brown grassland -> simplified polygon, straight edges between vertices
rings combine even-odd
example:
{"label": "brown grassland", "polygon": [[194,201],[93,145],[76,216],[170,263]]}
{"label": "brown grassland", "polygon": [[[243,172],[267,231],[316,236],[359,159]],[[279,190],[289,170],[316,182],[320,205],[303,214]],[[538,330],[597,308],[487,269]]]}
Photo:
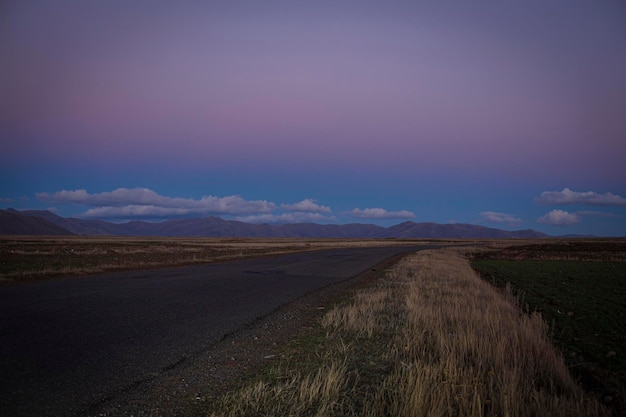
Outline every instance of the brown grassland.
{"label": "brown grassland", "polygon": [[425,241],[347,239],[325,239],[199,238],[105,237],[25,237],[6,236],[0,238],[0,284],[82,275],[113,271],[146,269],[225,261],[236,259],[275,255],[292,252],[325,249],[336,247],[399,245],[429,243]]}

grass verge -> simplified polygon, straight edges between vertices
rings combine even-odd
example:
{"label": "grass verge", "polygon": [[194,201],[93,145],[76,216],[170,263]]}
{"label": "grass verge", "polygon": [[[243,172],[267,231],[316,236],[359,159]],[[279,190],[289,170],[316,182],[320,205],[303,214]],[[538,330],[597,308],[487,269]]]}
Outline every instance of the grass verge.
{"label": "grass verge", "polygon": [[529,416],[610,416],[610,410],[585,393],[570,375],[561,355],[551,344],[548,327],[538,313],[523,314],[512,296],[499,291],[478,277],[464,257],[456,250],[423,251],[406,258],[387,271],[384,278],[328,311],[316,328],[285,350],[275,366],[254,377],[240,388],[203,407],[198,414],[210,416]]}

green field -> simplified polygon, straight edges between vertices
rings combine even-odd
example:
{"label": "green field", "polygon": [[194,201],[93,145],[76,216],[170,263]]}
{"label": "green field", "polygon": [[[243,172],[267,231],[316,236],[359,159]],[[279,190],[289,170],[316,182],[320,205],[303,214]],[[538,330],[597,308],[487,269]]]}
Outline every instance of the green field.
{"label": "green field", "polygon": [[[563,353],[569,368],[587,390],[597,393],[604,401],[623,410],[626,386],[626,335],[624,322],[626,318],[626,261],[602,261],[587,255],[602,252],[597,250],[577,251],[560,251],[551,246],[543,249],[539,244],[536,250],[526,251],[521,257],[519,248],[509,251],[505,250],[494,253],[477,254],[471,263],[484,279],[501,288],[510,287],[511,292],[519,298],[520,305],[528,312],[538,311],[549,325],[554,343]],[[609,254],[618,252],[608,250]]]}

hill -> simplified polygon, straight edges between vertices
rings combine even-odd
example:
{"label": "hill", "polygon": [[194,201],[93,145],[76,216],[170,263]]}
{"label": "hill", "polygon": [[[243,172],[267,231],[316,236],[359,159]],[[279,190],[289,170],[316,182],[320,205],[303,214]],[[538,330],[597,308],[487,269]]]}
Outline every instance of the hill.
{"label": "hill", "polygon": [[62,217],[48,211],[32,210],[26,211],[8,210],[0,210],[0,234],[11,235],[70,235],[101,236],[152,236],[175,237],[270,237],[303,238],[477,238],[542,238],[550,236],[533,230],[510,231],[469,224],[447,224],[406,222],[387,228],[370,224],[348,224],[342,225],[306,223],[297,223],[276,225],[266,224],[253,224],[213,217],[168,220],[157,223],[141,221],[132,221],[120,224],[97,220],[90,220]]}
{"label": "hill", "polygon": [[36,216],[30,216],[18,211],[11,209],[0,210],[0,234],[5,235],[72,235],[73,233],[62,227],[42,217]]}
{"label": "hill", "polygon": [[419,223],[408,221],[386,229],[387,237],[406,238],[479,238],[542,238],[550,236],[543,233],[532,230],[507,231],[505,230],[469,224],[445,224],[429,223],[425,222]]}

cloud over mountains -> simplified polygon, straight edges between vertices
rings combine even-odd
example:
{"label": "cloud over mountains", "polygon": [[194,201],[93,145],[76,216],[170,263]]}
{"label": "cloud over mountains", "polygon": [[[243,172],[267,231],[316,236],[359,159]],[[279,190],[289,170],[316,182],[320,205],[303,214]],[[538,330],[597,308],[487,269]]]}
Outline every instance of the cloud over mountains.
{"label": "cloud over mountains", "polygon": [[[119,188],[108,192],[90,193],[86,189],[64,190],[51,193],[45,192],[35,194],[39,200],[50,205],[70,205],[81,211],[78,217],[90,219],[107,219],[119,222],[129,220],[145,220],[156,221],[168,219],[210,216],[217,216],[246,223],[269,224],[303,223],[340,224],[353,221],[357,219],[384,223],[391,220],[411,220],[418,217],[412,210],[390,210],[382,207],[356,208],[350,210],[334,212],[332,208],[312,198],[306,198],[292,203],[276,202],[265,200],[249,200],[238,195],[222,196],[205,195],[200,198],[173,197],[162,195],[148,188]],[[603,194],[592,191],[580,192],[567,188],[560,191],[545,191],[533,200],[539,205],[562,206],[603,206],[602,211],[583,210],[570,211],[557,207],[543,214],[533,216],[536,223],[545,225],[562,227],[584,223],[585,219],[590,217],[612,219],[624,218],[624,214],[620,212],[626,204],[626,198],[609,192]],[[532,220],[528,218],[505,212],[485,210],[479,213],[477,224],[486,223],[516,228]],[[48,207],[53,211],[57,209]]]}
{"label": "cloud over mountains", "polygon": [[[40,200],[54,204],[71,204],[89,206],[79,217],[114,219],[157,219],[206,215],[230,216],[236,220],[253,223],[299,223],[306,222],[333,223],[338,221],[330,207],[320,204],[316,200],[307,198],[295,203],[287,203],[279,204],[265,200],[247,200],[237,195],[223,197],[207,196],[197,199],[163,196],[148,188],[119,188],[113,191],[92,194],[83,189],[75,190],[64,190],[53,193],[39,193],[35,196]],[[415,214],[407,210],[391,211],[381,208],[369,208],[362,210],[357,208],[348,213],[353,217],[363,219],[406,219],[415,218]]]}
{"label": "cloud over mountains", "polygon": [[571,213],[563,210],[553,210],[538,218],[537,222],[557,226],[564,226],[573,224],[578,223],[582,220],[581,216],[575,213]]}
{"label": "cloud over mountains", "polygon": [[592,191],[582,192],[577,192],[565,187],[562,191],[547,191],[542,193],[535,201],[540,204],[549,205],[585,205],[608,206],[626,206],[626,199],[618,195],[608,192],[604,194],[600,194]]}
{"label": "cloud over mountains", "polygon": [[326,213],[330,214],[333,211],[327,206],[322,206],[317,204],[316,200],[310,199],[306,199],[294,204],[281,204],[281,208],[291,211],[304,212]]}
{"label": "cloud over mountains", "polygon": [[354,217],[362,219],[410,219],[416,217],[414,213],[406,210],[394,211],[388,211],[382,208],[368,208],[364,209],[356,208],[349,213]]}
{"label": "cloud over mountains", "polygon": [[147,188],[120,188],[113,191],[94,194],[90,194],[84,189],[71,191],[63,190],[52,194],[39,192],[36,196],[40,199],[54,203],[72,203],[95,207],[83,213],[83,217],[123,218],[142,217],[155,217],[159,218],[177,216],[219,214],[236,214],[269,213],[276,209],[276,204],[263,200],[246,200],[239,196],[229,196],[225,197],[205,196],[199,199],[177,198],[162,196]]}
{"label": "cloud over mountains", "polygon": [[[626,206],[626,199],[618,195],[609,192],[602,194],[593,191],[579,192],[566,187],[560,191],[546,191],[541,193],[534,201],[539,204],[557,206],[590,206],[619,207]],[[596,217],[615,218],[621,216],[613,213],[597,211],[582,210],[575,212],[571,212],[560,209],[554,209],[537,218],[538,223],[554,226],[567,226],[577,224],[582,222],[584,217],[591,216]]]}
{"label": "cloud over mountains", "polygon": [[513,215],[505,213],[490,211],[484,211],[480,213],[482,221],[489,223],[502,224],[506,224],[510,226],[518,226],[524,223],[522,219]]}

